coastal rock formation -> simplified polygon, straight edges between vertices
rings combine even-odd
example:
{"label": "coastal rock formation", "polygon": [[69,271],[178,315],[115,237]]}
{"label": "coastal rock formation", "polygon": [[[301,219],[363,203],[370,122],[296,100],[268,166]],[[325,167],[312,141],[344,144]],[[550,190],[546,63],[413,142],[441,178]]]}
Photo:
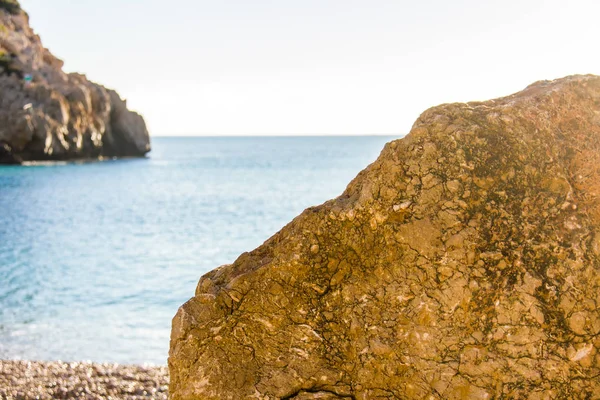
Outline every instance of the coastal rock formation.
{"label": "coastal rock formation", "polygon": [[419,117],[409,135],[386,145],[377,161],[360,173],[339,198],[305,211],[256,250],[241,255],[232,265],[223,266],[201,277],[194,297],[182,306],[173,320],[169,363],[171,399],[481,399],[504,398],[541,399],[600,399],[600,77],[588,75],[535,83],[516,95],[484,102],[445,104],[428,110]]}
{"label": "coastal rock formation", "polygon": [[20,7],[16,0],[0,0],[0,163],[14,163],[31,160],[55,160],[123,156],[142,156],[150,150],[150,140],[143,117],[127,109],[125,101],[120,98],[117,93],[87,80],[85,76],[78,74],[67,74],[62,71],[63,63],[42,46],[40,39],[29,26],[28,16]]}

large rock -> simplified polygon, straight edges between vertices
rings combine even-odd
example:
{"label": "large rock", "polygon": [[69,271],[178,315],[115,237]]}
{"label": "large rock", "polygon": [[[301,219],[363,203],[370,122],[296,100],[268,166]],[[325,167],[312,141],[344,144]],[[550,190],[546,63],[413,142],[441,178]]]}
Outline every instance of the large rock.
{"label": "large rock", "polygon": [[423,112],[407,137],[387,144],[378,160],[358,175],[339,198],[309,209],[258,248],[202,277],[193,298],[181,307],[173,321],[169,362],[172,399],[385,399],[600,398],[600,77],[587,75],[539,82],[512,96],[484,102],[446,104]]}
{"label": "large rock", "polygon": [[11,155],[3,155],[2,160],[55,160],[123,156],[142,156],[150,150],[150,139],[142,116],[128,110],[125,103],[115,92],[87,80],[85,76],[78,74],[65,74],[62,70],[63,63],[42,46],[39,36],[30,28],[27,14],[21,10],[16,0],[0,0],[0,143],[4,144],[3,152],[11,148]]}

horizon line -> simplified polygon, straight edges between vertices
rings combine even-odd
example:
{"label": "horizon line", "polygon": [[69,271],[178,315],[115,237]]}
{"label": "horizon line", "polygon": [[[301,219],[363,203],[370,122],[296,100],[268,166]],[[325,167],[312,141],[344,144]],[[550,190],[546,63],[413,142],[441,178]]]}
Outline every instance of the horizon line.
{"label": "horizon line", "polygon": [[245,134],[241,133],[231,134],[201,134],[177,134],[173,135],[165,134],[150,134],[150,137],[206,137],[210,138],[227,137],[361,137],[374,136],[378,137],[389,136],[397,136],[402,137],[406,135],[401,133],[345,133],[341,134],[321,133],[303,133],[285,134],[253,133]]}

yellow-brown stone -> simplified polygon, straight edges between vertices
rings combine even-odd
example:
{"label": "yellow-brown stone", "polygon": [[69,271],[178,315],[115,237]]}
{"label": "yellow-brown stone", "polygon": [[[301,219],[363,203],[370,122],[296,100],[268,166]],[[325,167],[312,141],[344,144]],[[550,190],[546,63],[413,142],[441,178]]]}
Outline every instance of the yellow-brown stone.
{"label": "yellow-brown stone", "polygon": [[204,399],[481,399],[506,398],[533,399],[600,399],[600,118],[600,77],[588,75],[535,83],[518,94],[486,102],[447,104],[423,112],[406,138],[387,144],[378,160],[357,176],[339,198],[308,210],[257,249],[201,278],[195,297],[182,306],[173,321],[169,363],[171,378],[170,392],[173,400]]}

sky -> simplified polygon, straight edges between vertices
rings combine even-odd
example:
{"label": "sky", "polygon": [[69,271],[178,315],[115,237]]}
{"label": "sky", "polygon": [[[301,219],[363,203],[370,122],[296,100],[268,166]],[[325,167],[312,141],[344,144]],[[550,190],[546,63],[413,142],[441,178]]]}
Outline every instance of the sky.
{"label": "sky", "polygon": [[152,135],[309,135],[406,134],[421,112],[440,103],[484,100],[511,94],[536,81],[574,74],[600,73],[599,27],[600,0],[510,0],[498,1],[464,0],[160,0],[20,0],[43,44],[65,62],[65,71],[85,73],[90,79],[117,90],[128,102],[129,107],[144,115]]}

